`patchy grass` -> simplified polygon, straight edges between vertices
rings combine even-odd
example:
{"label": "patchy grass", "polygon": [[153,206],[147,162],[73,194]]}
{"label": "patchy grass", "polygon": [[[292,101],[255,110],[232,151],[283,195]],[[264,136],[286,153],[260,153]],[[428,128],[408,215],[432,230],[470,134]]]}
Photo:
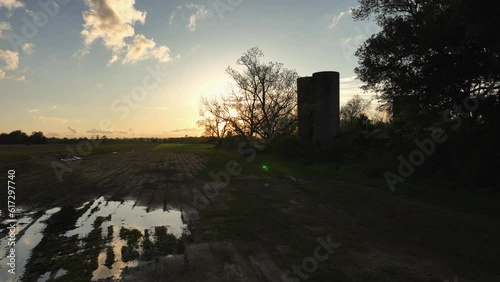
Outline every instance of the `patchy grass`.
{"label": "patchy grass", "polygon": [[[253,175],[265,175],[277,178],[289,175],[308,180],[301,188],[312,193],[323,192],[334,187],[338,187],[339,181],[353,185],[368,186],[392,193],[383,175],[388,165],[374,155],[362,160],[356,159],[326,163],[320,162],[287,161],[271,153],[257,152],[254,158],[251,153],[238,154],[238,150],[231,150],[223,148],[216,148],[209,144],[163,144],[158,146],[153,150],[199,154],[208,157],[209,161],[206,167],[198,176],[204,181],[214,181],[214,175],[221,171],[227,171],[227,164],[232,161],[237,162],[242,171],[238,176]],[[395,193],[401,196],[420,200],[440,206],[457,210],[495,216],[500,214],[499,195],[492,195],[482,191],[453,191],[448,188],[448,184],[439,179],[410,177],[403,183],[397,184]]]}

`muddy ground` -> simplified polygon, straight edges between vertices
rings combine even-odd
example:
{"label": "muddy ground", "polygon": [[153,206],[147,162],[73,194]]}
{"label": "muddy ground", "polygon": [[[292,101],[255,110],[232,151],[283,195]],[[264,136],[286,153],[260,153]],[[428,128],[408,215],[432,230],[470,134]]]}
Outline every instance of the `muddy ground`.
{"label": "muddy ground", "polygon": [[[18,248],[27,248],[25,255],[19,250],[25,261],[22,278],[5,274],[8,268],[2,260],[0,281],[18,280],[31,281],[329,281],[500,281],[498,262],[500,228],[497,219],[450,210],[409,199],[375,188],[337,181],[290,177],[270,177],[264,173],[232,175],[226,186],[199,177],[200,172],[210,170],[208,157],[197,154],[150,150],[155,146],[135,146],[112,152],[103,152],[64,162],[71,162],[72,172],[65,173],[63,182],[59,182],[52,167],[53,161],[61,162],[61,156],[53,153],[37,154],[30,160],[20,160],[11,164],[16,171],[16,204],[19,209]],[[6,238],[6,204],[2,200],[2,238]]]}

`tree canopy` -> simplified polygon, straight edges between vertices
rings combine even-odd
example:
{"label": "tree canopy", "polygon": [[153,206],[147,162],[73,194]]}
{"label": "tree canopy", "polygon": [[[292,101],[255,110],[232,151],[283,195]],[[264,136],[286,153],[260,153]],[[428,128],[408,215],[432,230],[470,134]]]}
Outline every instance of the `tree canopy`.
{"label": "tree canopy", "polygon": [[441,117],[440,112],[451,108],[465,98],[483,95],[498,95],[500,88],[500,38],[496,35],[500,20],[496,11],[480,1],[468,0],[360,0],[360,5],[352,11],[355,20],[365,20],[373,16],[382,29],[379,33],[373,35],[355,52],[360,62],[355,72],[364,83],[363,89],[376,92],[387,110],[391,111],[393,101],[399,97],[414,97],[418,107],[419,119],[423,122],[432,122]]}
{"label": "tree canopy", "polygon": [[9,133],[10,134],[4,133],[0,134],[0,144],[43,144],[47,143],[47,139],[44,135],[43,132],[39,131],[32,132],[32,133],[29,137],[27,134],[20,130],[16,130]]}

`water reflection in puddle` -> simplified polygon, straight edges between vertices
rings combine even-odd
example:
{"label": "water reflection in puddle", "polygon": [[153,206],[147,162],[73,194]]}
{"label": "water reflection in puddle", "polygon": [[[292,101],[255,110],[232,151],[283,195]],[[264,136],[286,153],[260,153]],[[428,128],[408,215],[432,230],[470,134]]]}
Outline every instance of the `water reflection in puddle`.
{"label": "water reflection in puddle", "polygon": [[96,199],[90,207],[77,221],[75,229],[67,232],[66,236],[78,235],[80,239],[86,237],[94,229],[93,225],[95,220],[99,217],[107,218],[111,216],[111,220],[105,219],[102,225],[104,231],[106,232],[108,226],[113,225],[121,227],[132,228],[143,231],[156,226],[167,226],[169,233],[173,234],[177,237],[180,237],[187,226],[182,221],[181,216],[181,212],[177,210],[162,211],[161,209],[148,212],[146,207],[134,206],[134,201],[126,201],[122,202],[114,201],[107,201],[103,197]]}
{"label": "water reflection in puddle", "polygon": [[[93,272],[92,281],[103,279],[120,279],[124,269],[136,267],[144,261],[150,261],[156,257],[183,253],[183,236],[188,234],[187,225],[182,222],[182,212],[173,209],[168,211],[159,210],[149,211],[146,207],[135,206],[133,201],[107,201],[103,196],[91,203],[87,203],[74,209],[83,213],[77,220],[74,229],[60,236],[68,238],[74,236],[79,239],[74,243],[80,246],[80,250],[86,247],[84,242],[92,231],[100,227],[104,245],[100,245],[101,251],[97,258],[98,266]],[[24,273],[27,262],[33,250],[42,240],[47,219],[62,209],[54,208],[47,211],[34,222],[35,212],[26,213],[19,216],[16,233],[25,232],[16,242],[16,275],[7,272],[7,261],[8,245],[7,236],[3,236],[0,240],[0,281],[11,282],[20,281]],[[57,268],[37,274],[38,281],[46,281],[67,275],[68,270]],[[55,258],[47,257],[46,262],[48,266]],[[58,261],[65,258],[60,257]]]}
{"label": "water reflection in puddle", "polygon": [[28,227],[27,226],[32,220],[32,218],[28,216],[24,216],[19,219],[16,234],[25,229],[26,229],[22,237],[18,238],[15,246],[16,252],[16,264],[15,275],[8,272],[7,259],[8,246],[8,242],[6,236],[0,239],[0,263],[1,267],[0,276],[0,281],[10,282],[15,281],[19,281],[23,274],[27,262],[32,250],[43,238],[43,232],[46,226],[45,221],[52,216],[52,215],[60,210],[60,208],[52,208],[54,209],[47,210],[35,223]]}
{"label": "water reflection in puddle", "polygon": [[[177,210],[164,211],[160,210],[149,211],[144,207],[135,206],[135,201],[107,201],[102,197],[94,201],[83,215],[77,220],[75,229],[69,231],[64,235],[68,237],[77,235],[79,239],[85,238],[96,228],[95,223],[99,222],[102,229],[102,237],[109,241],[98,256],[98,267],[93,273],[93,281],[109,278],[120,279],[123,269],[136,267],[139,263],[139,259],[151,258],[143,248],[150,246],[157,246],[171,244],[168,248],[181,248],[178,242],[182,235],[189,234],[187,227],[182,221],[181,212]],[[166,253],[155,252],[156,255]],[[158,232],[163,234],[156,234]]]}

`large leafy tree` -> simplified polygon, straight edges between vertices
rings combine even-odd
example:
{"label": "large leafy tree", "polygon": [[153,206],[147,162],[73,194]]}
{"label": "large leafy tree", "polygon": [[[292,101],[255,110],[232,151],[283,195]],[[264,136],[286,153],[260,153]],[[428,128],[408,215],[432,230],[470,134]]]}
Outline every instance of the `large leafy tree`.
{"label": "large leafy tree", "polygon": [[418,110],[418,120],[423,123],[434,122],[441,117],[440,113],[451,108],[466,97],[482,95],[494,95],[493,103],[498,103],[498,95],[500,88],[500,39],[497,35],[500,22],[497,11],[484,3],[472,0],[359,0],[360,5],[352,11],[356,20],[363,20],[373,17],[382,28],[380,32],[371,36],[355,53],[360,62],[355,72],[364,83],[363,89],[377,92],[384,108],[390,111],[393,101],[401,97],[411,97],[406,101],[414,101]]}
{"label": "large leafy tree", "polygon": [[370,108],[371,102],[370,100],[364,99],[359,95],[354,95],[346,104],[341,107],[340,112],[340,122],[341,130],[344,131],[364,129],[370,124],[369,118],[366,114],[367,110]]}

